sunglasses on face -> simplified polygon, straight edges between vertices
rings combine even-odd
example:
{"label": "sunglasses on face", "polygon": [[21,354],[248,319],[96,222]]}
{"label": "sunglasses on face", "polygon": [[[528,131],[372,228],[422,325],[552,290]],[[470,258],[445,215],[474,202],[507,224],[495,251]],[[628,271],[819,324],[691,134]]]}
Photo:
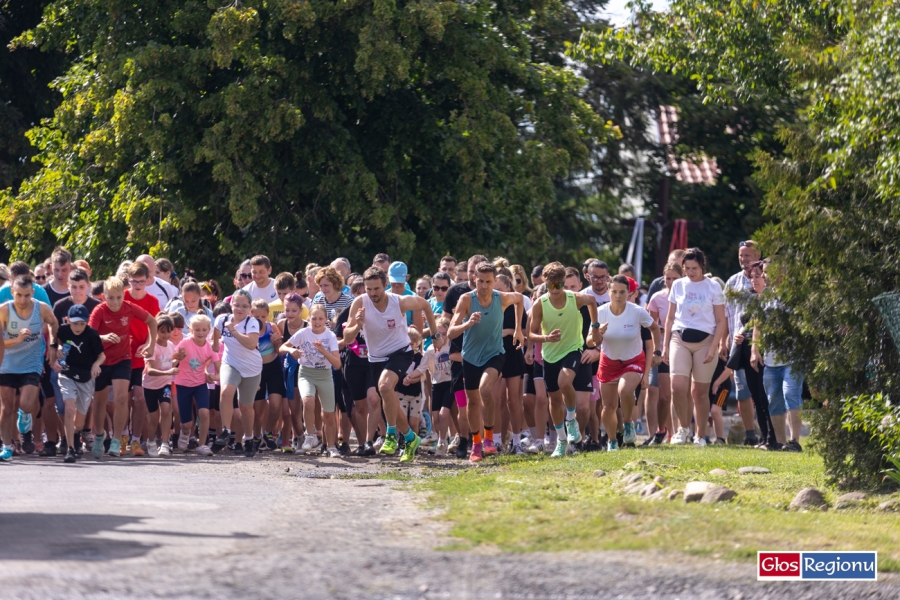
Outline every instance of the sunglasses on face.
{"label": "sunglasses on face", "polygon": [[756,243],[752,241],[742,241],[739,243],[739,247],[747,247],[751,248],[756,249]]}
{"label": "sunglasses on face", "polygon": [[449,290],[449,286],[445,286],[433,285],[432,288],[435,291],[440,291],[445,292]]}
{"label": "sunglasses on face", "polygon": [[520,285],[523,284],[523,280],[519,278],[516,278],[515,281],[516,285]]}
{"label": "sunglasses on face", "polygon": [[241,275],[240,273],[240,279],[252,279],[252,274],[246,274],[242,273]]}
{"label": "sunglasses on face", "polygon": [[564,286],[564,282],[560,282],[556,283],[548,283],[548,289],[553,290],[559,290],[563,289]]}
{"label": "sunglasses on face", "polygon": [[310,294],[308,293],[310,292],[305,292],[307,293],[299,294],[304,298],[308,298]]}
{"label": "sunglasses on face", "polygon": [[43,276],[35,276],[35,280],[40,281],[46,281],[47,277],[46,275],[41,275]]}

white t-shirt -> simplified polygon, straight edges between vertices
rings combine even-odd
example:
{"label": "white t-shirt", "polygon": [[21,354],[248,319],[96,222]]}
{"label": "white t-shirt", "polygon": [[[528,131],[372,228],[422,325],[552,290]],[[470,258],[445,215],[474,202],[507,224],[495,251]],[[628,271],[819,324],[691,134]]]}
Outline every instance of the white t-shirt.
{"label": "white t-shirt", "polygon": [[[221,335],[221,341],[224,346],[224,352],[222,356],[222,362],[237,370],[242,377],[253,377],[261,373],[263,365],[261,356],[257,348],[249,349],[242,345],[225,326],[233,320],[233,314],[222,314],[217,317],[214,325]],[[247,335],[260,332],[259,320],[249,315],[239,323],[235,323],[235,330],[242,334]]]}
{"label": "white t-shirt", "polygon": [[611,304],[607,303],[598,308],[598,323],[608,323],[601,346],[602,353],[608,358],[616,360],[625,361],[632,359],[640,355],[644,348],[641,338],[640,327],[649,327],[653,324],[653,320],[647,310],[628,301],[622,314],[617,316],[612,313]]}
{"label": "white t-shirt", "polygon": [[725,302],[724,294],[720,286],[713,280],[706,278],[698,282],[694,282],[685,277],[674,281],[668,297],[669,302],[676,304],[673,330],[692,329],[703,331],[711,335],[715,333],[716,326],[714,306],[723,306]]}
{"label": "white t-shirt", "polygon": [[668,297],[669,291],[666,289],[662,289],[654,294],[647,306],[647,311],[657,311],[659,318],[659,324],[664,327],[669,308],[669,302]]}
{"label": "white t-shirt", "polygon": [[301,350],[302,354],[298,361],[300,365],[310,368],[331,370],[333,365],[314,347],[313,342],[317,341],[321,342],[324,348],[331,352],[339,350],[338,342],[334,333],[326,328],[321,334],[315,334],[310,327],[302,328],[290,338],[289,342],[292,346]]}
{"label": "white t-shirt", "polygon": [[587,287],[583,289],[581,293],[589,294],[594,297],[597,303],[598,307],[610,302],[610,298],[609,293],[607,288],[607,292],[601,295],[596,293],[591,286],[587,286]]}
{"label": "white t-shirt", "polygon": [[432,384],[437,384],[451,381],[451,363],[449,355],[449,344],[445,344],[440,351],[436,351],[433,345],[425,351],[422,362],[432,374]]}
{"label": "white t-shirt", "polygon": [[269,303],[276,301],[278,297],[275,286],[275,279],[269,278],[268,284],[264,287],[260,287],[253,281],[241,289],[250,293],[252,300],[262,299]]}
{"label": "white t-shirt", "polygon": [[163,279],[156,277],[154,281],[150,283],[145,287],[145,291],[157,299],[160,307],[166,307],[170,300],[180,295],[179,289]]}

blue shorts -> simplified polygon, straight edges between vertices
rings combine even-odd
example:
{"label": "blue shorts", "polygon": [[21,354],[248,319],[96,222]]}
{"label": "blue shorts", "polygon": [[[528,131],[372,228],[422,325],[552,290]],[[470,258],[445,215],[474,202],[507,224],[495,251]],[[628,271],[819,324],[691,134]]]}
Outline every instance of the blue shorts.
{"label": "blue shorts", "polygon": [[194,421],[194,415],[193,408],[195,403],[198,410],[204,409],[208,410],[210,406],[209,399],[209,389],[205,383],[201,385],[193,387],[176,385],[178,406],[181,423],[186,424]]}

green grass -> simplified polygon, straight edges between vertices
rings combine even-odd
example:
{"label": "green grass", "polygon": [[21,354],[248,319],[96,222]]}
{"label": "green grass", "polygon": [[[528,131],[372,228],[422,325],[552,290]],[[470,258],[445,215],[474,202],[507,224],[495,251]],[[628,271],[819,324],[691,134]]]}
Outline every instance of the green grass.
{"label": "green grass", "polygon": [[[788,505],[798,491],[809,486],[822,490],[831,504],[841,493],[826,486],[821,459],[813,453],[774,453],[736,447],[662,447],[645,450],[624,450],[617,453],[591,453],[556,461],[546,457],[503,457],[486,461],[478,467],[450,475],[438,475],[414,485],[429,492],[429,502],[453,523],[451,533],[461,541],[452,548],[467,548],[488,544],[508,552],[623,549],[652,549],[741,560],[755,560],[757,550],[878,550],[880,570],[900,571],[900,515],[874,510],[891,495],[870,496],[864,508],[844,511],[788,512]],[[683,500],[650,502],[622,492],[621,472],[664,476],[668,489],[682,489],[687,481],[698,480],[720,483],[738,492],[734,501],[712,505],[686,504]],[[740,466],[760,466],[772,470],[768,475],[737,475]],[[728,476],[707,475],[715,467],[730,471]],[[606,477],[594,477],[596,468],[607,472]],[[652,464],[637,464],[642,459]]]}

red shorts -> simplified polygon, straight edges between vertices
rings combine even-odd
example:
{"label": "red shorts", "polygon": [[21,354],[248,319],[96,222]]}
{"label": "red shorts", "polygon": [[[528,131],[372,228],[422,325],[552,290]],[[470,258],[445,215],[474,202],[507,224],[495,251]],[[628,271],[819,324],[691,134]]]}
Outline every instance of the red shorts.
{"label": "red shorts", "polygon": [[605,354],[601,354],[598,371],[598,378],[601,383],[610,383],[619,380],[623,374],[631,372],[636,373],[643,374],[646,362],[645,352],[641,352],[640,354],[633,358],[626,361],[622,361],[608,358]]}

